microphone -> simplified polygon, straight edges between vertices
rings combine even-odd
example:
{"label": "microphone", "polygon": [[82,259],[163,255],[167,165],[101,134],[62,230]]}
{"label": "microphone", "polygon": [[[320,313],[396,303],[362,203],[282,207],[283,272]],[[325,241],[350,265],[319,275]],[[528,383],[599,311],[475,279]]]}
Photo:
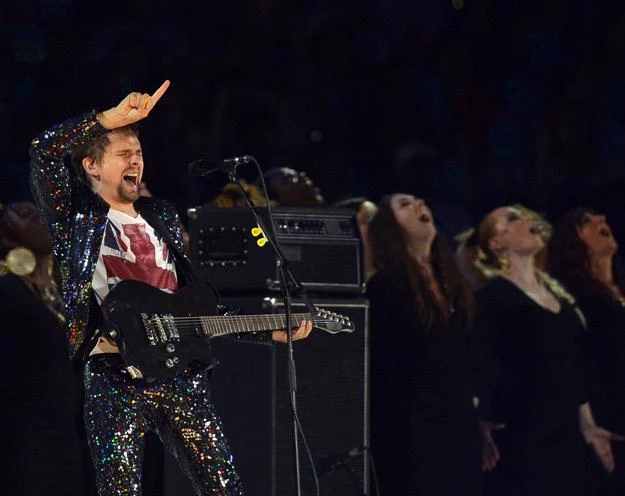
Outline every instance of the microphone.
{"label": "microphone", "polygon": [[205,176],[215,172],[222,172],[229,173],[235,170],[237,166],[251,162],[254,159],[248,155],[218,160],[212,160],[198,159],[188,164],[188,171],[191,176]]}
{"label": "microphone", "polygon": [[360,445],[361,446],[356,446],[347,451],[332,454],[328,456],[318,459],[315,464],[315,467],[319,475],[329,474],[338,468],[344,465],[347,461],[364,453],[366,449],[364,446]]}

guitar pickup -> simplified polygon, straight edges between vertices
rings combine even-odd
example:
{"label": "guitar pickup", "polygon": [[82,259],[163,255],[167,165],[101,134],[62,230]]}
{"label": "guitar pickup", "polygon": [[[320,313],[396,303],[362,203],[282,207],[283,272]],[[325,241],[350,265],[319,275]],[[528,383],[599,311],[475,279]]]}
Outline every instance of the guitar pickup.
{"label": "guitar pickup", "polygon": [[181,339],[176,326],[175,318],[170,314],[166,315],[163,315],[160,319],[162,323],[164,329],[169,339]]}

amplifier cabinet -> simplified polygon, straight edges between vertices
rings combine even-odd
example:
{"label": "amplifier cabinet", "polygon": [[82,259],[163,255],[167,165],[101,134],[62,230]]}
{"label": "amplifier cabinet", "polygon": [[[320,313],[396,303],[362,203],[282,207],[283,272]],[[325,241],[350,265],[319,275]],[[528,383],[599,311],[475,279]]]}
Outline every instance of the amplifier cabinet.
{"label": "amplifier cabinet", "polygon": [[[272,211],[277,239],[293,273],[307,290],[317,293],[362,293],[364,287],[361,242],[353,211],[349,209],[274,207]],[[190,258],[208,280],[223,294],[262,294],[280,291],[280,284],[276,256],[256,224],[251,212],[245,208],[194,207],[188,210],[190,242]],[[267,208],[258,208],[265,224],[269,226]]]}
{"label": "amplifier cabinet", "polygon": [[[315,329],[307,339],[294,343],[294,359],[297,371],[297,399],[298,415],[317,469],[321,495],[330,496],[370,495],[368,462],[369,428],[369,340],[368,303],[366,299],[314,300],[315,306],[349,317],[356,329],[351,333],[331,334]],[[289,399],[288,358],[285,346],[276,346],[275,362],[274,495],[295,494],[295,469],[293,451],[293,423]],[[302,494],[316,494],[310,465],[302,442],[299,442]],[[306,311],[305,306],[299,301],[293,305],[294,312]],[[283,312],[282,302],[275,302],[274,312]]]}
{"label": "amplifier cabinet", "polygon": [[[367,449],[369,442],[369,342],[368,301],[362,298],[342,299],[316,299],[312,301],[317,307],[349,317],[354,324],[354,332],[333,334],[315,329],[307,339],[294,343],[294,355],[297,371],[297,399],[299,418],[319,474],[320,494],[326,496],[370,495]],[[226,337],[213,338],[214,352],[220,363],[213,369],[212,396],[234,455],[235,462],[248,496],[279,496],[295,494],[296,483],[294,474],[293,423],[290,406],[287,347],[282,344],[271,345],[240,342]],[[222,302],[232,308],[239,309],[241,314],[283,313],[283,305],[277,299],[246,296],[224,298]],[[190,496],[194,493],[189,482],[181,473],[173,457],[166,453],[164,476],[165,487],[164,496]],[[304,445],[299,442],[302,494],[315,495],[315,487]],[[295,300],[293,310],[298,313],[307,311],[301,302]]]}

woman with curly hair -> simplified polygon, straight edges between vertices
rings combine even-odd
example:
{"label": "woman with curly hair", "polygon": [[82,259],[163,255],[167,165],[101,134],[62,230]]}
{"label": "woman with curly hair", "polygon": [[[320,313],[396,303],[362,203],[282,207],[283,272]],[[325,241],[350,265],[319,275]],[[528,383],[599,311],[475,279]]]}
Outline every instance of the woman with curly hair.
{"label": "woman with curly hair", "polygon": [[[625,435],[625,281],[619,266],[618,246],[605,216],[591,209],[579,207],[567,212],[560,220],[555,229],[549,248],[549,267],[553,274],[559,278],[574,295],[587,320],[587,331],[584,335],[584,348],[587,354],[589,366],[588,395],[597,422],[613,432]],[[611,473],[604,470],[591,458],[590,494],[599,496],[623,494],[625,487],[625,447],[621,442],[612,445],[615,468]]]}
{"label": "woman with curly hair", "polygon": [[485,256],[484,263],[491,268],[493,277],[477,294],[477,309],[473,336],[473,343],[476,387],[484,438],[484,465],[487,470],[494,469],[487,479],[486,494],[513,496],[564,495],[582,495],[584,482],[584,440],[591,445],[608,469],[613,463],[610,447],[612,434],[596,425],[586,399],[579,346],[585,322],[573,298],[557,282],[535,266],[535,256],[545,247],[534,217],[514,207],[501,207],[488,214],[481,223],[478,236],[480,246]]}
{"label": "woman with curly hair", "polygon": [[473,311],[472,296],[455,264],[453,255],[438,233],[431,213],[424,201],[411,195],[398,193],[383,198],[369,226],[369,235],[374,265],[377,271],[368,282],[371,322],[371,443],[382,491],[389,494],[440,496],[455,495],[476,496],[481,493],[480,445],[479,430],[471,393],[467,354],[468,331]]}

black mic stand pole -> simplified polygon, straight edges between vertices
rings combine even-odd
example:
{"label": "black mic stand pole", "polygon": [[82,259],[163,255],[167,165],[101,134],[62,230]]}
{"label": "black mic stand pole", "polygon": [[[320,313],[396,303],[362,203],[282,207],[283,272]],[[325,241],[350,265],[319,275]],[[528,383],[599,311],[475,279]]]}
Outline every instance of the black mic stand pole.
{"label": "black mic stand pole", "polygon": [[[258,225],[261,229],[272,248],[277,258],[277,264],[280,274],[285,311],[287,342],[289,386],[293,420],[294,448],[297,495],[301,496],[301,480],[299,454],[299,432],[298,428],[296,395],[297,389],[296,369],[293,355],[292,326],[291,320],[292,310],[292,294],[304,297],[305,302],[312,317],[314,313],[314,307],[309,300],[301,283],[295,278],[277,241],[274,230],[270,207],[268,205],[269,221],[272,226],[271,230],[267,229],[266,225],[244,190],[236,174],[236,164],[231,164],[225,171],[229,178],[236,186],[243,198],[247,207],[252,213]],[[252,156],[251,160],[255,161]]]}

